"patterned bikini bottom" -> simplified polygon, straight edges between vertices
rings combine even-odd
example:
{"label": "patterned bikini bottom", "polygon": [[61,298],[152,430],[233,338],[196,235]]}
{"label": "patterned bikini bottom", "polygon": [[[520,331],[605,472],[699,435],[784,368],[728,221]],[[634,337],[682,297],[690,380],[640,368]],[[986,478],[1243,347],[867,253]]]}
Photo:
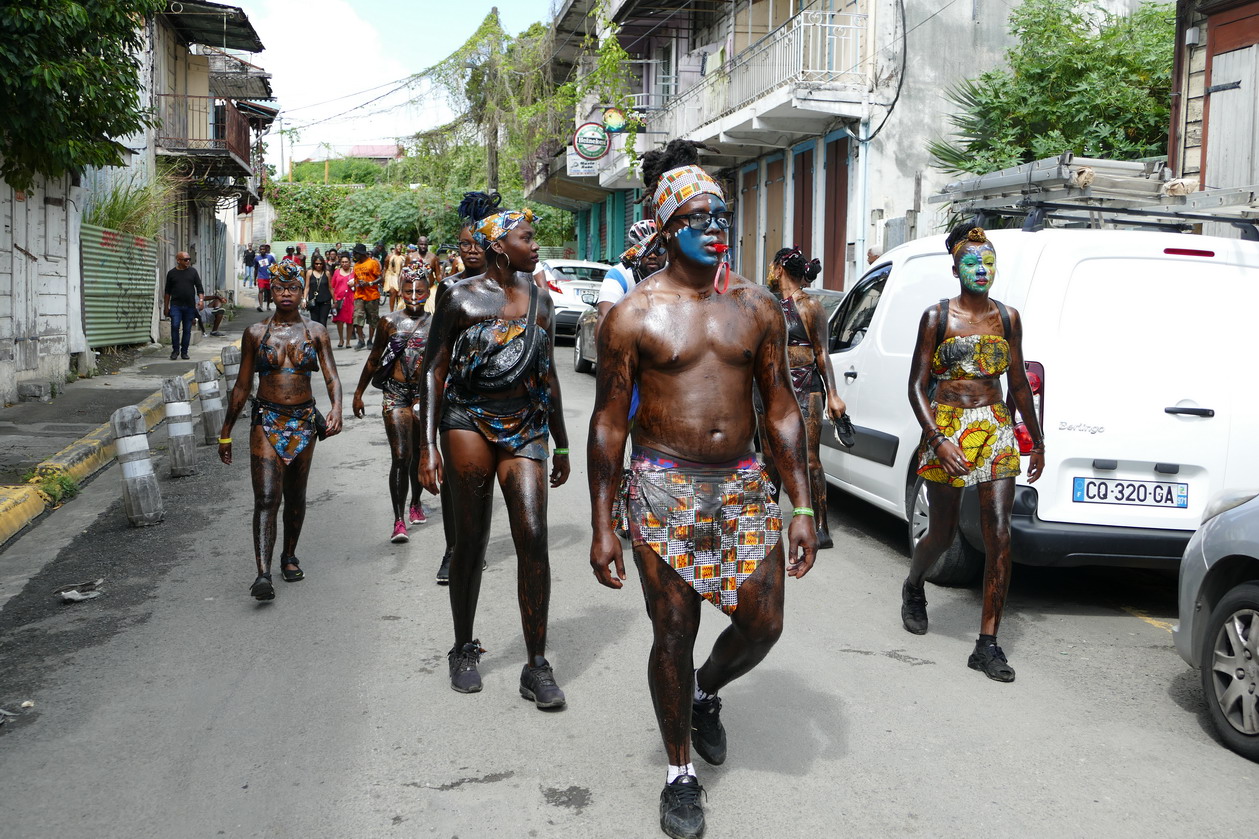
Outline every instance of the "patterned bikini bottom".
{"label": "patterned bikini bottom", "polygon": [[294,405],[274,403],[256,397],[252,398],[251,426],[261,426],[264,435],[287,466],[316,438],[318,426],[322,425],[322,416],[318,410],[314,400]]}

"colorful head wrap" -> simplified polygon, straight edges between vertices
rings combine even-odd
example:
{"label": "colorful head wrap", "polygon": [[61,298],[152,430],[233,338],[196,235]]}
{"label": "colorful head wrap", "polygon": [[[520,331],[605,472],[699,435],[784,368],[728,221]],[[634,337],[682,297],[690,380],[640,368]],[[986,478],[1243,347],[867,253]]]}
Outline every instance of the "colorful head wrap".
{"label": "colorful head wrap", "polygon": [[272,282],[278,282],[282,283],[291,282],[302,282],[304,285],[304,276],[298,266],[292,262],[283,261],[271,267],[272,278]]}
{"label": "colorful head wrap", "polygon": [[504,211],[495,213],[477,222],[473,229],[473,237],[483,249],[488,249],[489,243],[500,240],[512,229],[522,221],[533,222],[535,215],[531,209],[526,208],[520,211]]}
{"label": "colorful head wrap", "polygon": [[961,239],[953,246],[952,255],[956,256],[959,250],[964,247],[971,244],[981,244],[990,243],[983,228],[979,227],[974,227]]}
{"label": "colorful head wrap", "polygon": [[682,204],[696,195],[709,194],[725,199],[724,192],[719,184],[703,169],[696,165],[687,165],[670,170],[661,175],[653,195],[657,224],[657,231],[621,255],[622,262],[632,263],[658,245],[661,233]]}

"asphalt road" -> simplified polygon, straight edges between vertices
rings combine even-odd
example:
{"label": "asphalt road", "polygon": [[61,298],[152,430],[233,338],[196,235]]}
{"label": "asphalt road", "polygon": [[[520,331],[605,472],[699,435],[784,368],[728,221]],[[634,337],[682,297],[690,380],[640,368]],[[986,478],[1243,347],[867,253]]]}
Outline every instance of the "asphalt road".
{"label": "asphalt road", "polygon": [[[123,524],[115,468],[0,556],[0,573],[28,567],[31,581],[0,609],[0,707],[19,714],[0,728],[0,837],[658,837],[657,804],[665,763],[644,679],[650,632],[634,579],[619,593],[598,587],[588,567],[588,509],[583,442],[594,379],[571,373],[570,347],[559,350],[575,477],[551,496],[552,613],[549,654],[570,704],[560,713],[542,713],[516,694],[523,651],[505,511],[496,509],[479,619],[485,691],[468,697],[450,691],[444,665],[451,638],[447,592],[432,581],[443,546],[438,512],[402,547],[388,544],[387,450],[374,394],[366,417],[318,448],[301,555],[308,580],[279,588],[276,601],[260,605],[246,595],[253,577],[249,530],[251,495],[243,450],[235,466],[224,467],[204,448],[197,477],[162,482],[169,514],[162,526],[134,531]],[[698,767],[707,792],[708,836],[1182,836],[1208,828],[1224,834],[1253,830],[1259,767],[1223,749],[1211,736],[1196,678],[1173,652],[1174,580],[1141,572],[1017,569],[1001,640],[1019,675],[1014,685],[996,684],[965,667],[980,613],[976,591],[929,588],[931,634],[911,637],[899,625],[899,586],[906,568],[902,522],[833,492],[829,511],[836,542],[806,579],[790,582],[783,640],[759,668],[723,692],[730,758],[721,768]],[[63,607],[48,594],[58,585],[105,576],[103,597]],[[725,623],[720,611],[705,608],[701,652]],[[347,382],[356,379],[363,353],[339,352]]]}

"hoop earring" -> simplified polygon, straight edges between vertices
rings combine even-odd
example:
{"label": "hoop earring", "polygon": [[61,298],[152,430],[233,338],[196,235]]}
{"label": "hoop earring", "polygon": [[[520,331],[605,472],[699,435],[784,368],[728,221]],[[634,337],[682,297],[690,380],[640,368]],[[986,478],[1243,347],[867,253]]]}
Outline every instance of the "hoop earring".
{"label": "hoop earring", "polygon": [[[500,258],[505,258],[504,254],[496,252],[495,255],[495,266],[498,267]],[[510,272],[511,265],[509,260],[507,260],[507,269],[499,268],[499,271]]]}

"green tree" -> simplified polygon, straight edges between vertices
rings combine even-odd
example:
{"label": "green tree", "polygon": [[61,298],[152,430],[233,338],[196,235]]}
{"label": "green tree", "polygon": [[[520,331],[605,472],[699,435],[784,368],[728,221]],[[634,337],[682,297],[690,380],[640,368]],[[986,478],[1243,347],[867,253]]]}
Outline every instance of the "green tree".
{"label": "green tree", "polygon": [[357,158],[337,158],[326,161],[305,161],[295,164],[292,168],[292,182],[324,183],[326,172],[329,184],[352,184],[373,185],[384,181],[385,168],[371,161]]}
{"label": "green tree", "polygon": [[119,147],[111,139],[141,131],[149,122],[140,104],[138,78],[144,17],[164,9],[166,0],[23,0],[17,3],[0,1],[0,104],[0,175],[16,189],[28,189],[38,175],[54,177],[88,166],[112,166],[122,164]]}
{"label": "green tree", "polygon": [[955,130],[952,138],[933,142],[929,148],[938,166],[950,172],[985,173],[1070,151],[1085,157],[1132,159],[1165,154],[1170,114],[1169,107],[1176,12],[1173,4],[1144,3],[1131,15],[1112,15],[1093,2],[1081,3],[1076,0],[1026,0],[1010,15],[1010,26],[1018,44],[1006,53],[1008,68],[995,69],[956,85],[946,94],[956,111],[948,118]]}

